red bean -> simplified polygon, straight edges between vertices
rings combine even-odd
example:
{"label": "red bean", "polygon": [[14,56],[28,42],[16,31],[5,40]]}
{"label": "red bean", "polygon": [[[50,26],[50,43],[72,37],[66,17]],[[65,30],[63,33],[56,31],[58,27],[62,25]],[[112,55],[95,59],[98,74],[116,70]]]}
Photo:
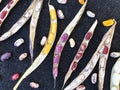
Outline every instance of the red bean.
{"label": "red bean", "polygon": [[11,78],[12,80],[13,81],[17,80],[20,76],[20,74],[18,73],[14,73],[16,74],[13,74]]}

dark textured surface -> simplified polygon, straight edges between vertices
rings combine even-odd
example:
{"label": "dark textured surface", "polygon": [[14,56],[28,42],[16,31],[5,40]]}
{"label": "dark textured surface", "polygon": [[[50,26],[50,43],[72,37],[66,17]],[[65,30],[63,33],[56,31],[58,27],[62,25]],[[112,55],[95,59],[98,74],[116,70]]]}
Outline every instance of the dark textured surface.
{"label": "dark textured surface", "polygon": [[[83,15],[82,18],[71,35],[70,37],[74,38],[76,42],[76,44],[75,48],[71,49],[68,41],[63,51],[59,68],[59,75],[57,79],[57,84],[56,89],[53,88],[52,64],[54,49],[57,41],[65,28],[68,24],[73,18],[76,14],[81,6],[78,2],[78,0],[68,0],[68,3],[65,5],[61,5],[57,3],[57,0],[51,0],[51,4],[53,4],[54,5],[56,9],[62,9],[65,15],[65,19],[63,20],[58,20],[58,28],[57,37],[54,46],[51,51],[50,53],[43,63],[31,74],[21,83],[19,89],[17,90],[34,90],[29,87],[29,82],[34,81],[40,83],[40,88],[35,90],[61,90],[60,89],[63,83],[63,79],[68,69],[71,62],[74,57],[81,42],[85,34],[88,30],[94,21],[94,19],[91,19],[86,16],[86,14]],[[72,81],[85,66],[95,51],[102,38],[102,37],[109,28],[103,27],[101,23],[104,20],[110,18],[114,18],[117,20],[118,24],[115,33],[114,38],[112,43],[111,52],[114,51],[120,51],[120,47],[119,49],[120,43],[120,19],[119,14],[120,16],[120,9],[119,11],[120,5],[120,0],[89,0],[86,10],[90,10],[96,13],[96,17],[99,21],[99,23],[95,31],[94,37],[92,39],[90,43],[88,48],[85,53],[84,56],[80,62],[78,67],[76,71],[73,73],[71,77],[67,83],[68,84]],[[26,69],[30,66],[31,62],[30,60],[30,56],[25,60],[21,63],[18,59],[19,55],[24,52],[29,52],[28,42],[29,28],[30,20],[20,29],[21,30],[8,39],[2,42],[0,42],[0,55],[4,53],[4,52],[11,51],[13,56],[12,58],[5,62],[0,62],[0,73],[1,77],[0,84],[0,90],[12,90],[13,86],[15,85],[17,81],[12,82],[11,77],[13,73],[19,72],[22,74],[24,73]],[[49,19],[49,15],[47,3],[48,0],[44,0],[44,3],[39,20],[37,30],[35,41],[34,58],[36,58],[39,53],[42,49],[40,45],[40,41],[43,35],[47,36],[49,31],[49,24],[50,20]],[[20,0],[19,2],[11,12],[7,19],[5,21],[0,29],[0,35],[9,30],[11,26],[15,23],[28,7],[32,0]],[[110,90],[109,86],[111,69],[114,64],[116,60],[110,57],[109,57],[107,65],[106,75],[105,79],[104,90]],[[93,85],[91,84],[90,79],[91,74],[84,83],[87,88],[86,90],[97,90],[97,84]],[[25,39],[25,43],[21,46],[18,48],[14,47],[14,41],[21,37]],[[3,0],[1,4],[0,5],[0,11],[7,4],[9,0]],[[97,65],[93,72],[98,72],[98,63]]]}

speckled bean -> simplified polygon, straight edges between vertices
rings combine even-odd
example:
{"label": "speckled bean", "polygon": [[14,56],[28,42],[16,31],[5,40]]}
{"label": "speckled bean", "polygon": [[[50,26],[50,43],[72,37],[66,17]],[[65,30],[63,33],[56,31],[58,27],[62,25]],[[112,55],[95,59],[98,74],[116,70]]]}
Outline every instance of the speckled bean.
{"label": "speckled bean", "polygon": [[39,88],[39,84],[34,82],[30,82],[30,87],[33,88]]}
{"label": "speckled bean", "polygon": [[28,55],[27,53],[22,53],[19,57],[20,62],[21,61],[25,59]]}
{"label": "speckled bean", "polygon": [[24,42],[24,39],[20,38],[19,39],[15,41],[14,46],[17,47],[21,46]]}

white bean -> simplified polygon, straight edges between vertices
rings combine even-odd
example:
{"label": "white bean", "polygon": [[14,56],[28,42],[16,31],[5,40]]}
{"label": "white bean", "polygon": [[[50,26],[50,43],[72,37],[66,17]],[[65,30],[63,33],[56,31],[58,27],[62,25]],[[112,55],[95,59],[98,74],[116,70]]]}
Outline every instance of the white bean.
{"label": "white bean", "polygon": [[21,61],[24,60],[27,56],[29,54],[25,53],[22,53],[19,57],[20,62]]}
{"label": "white bean", "polygon": [[93,73],[91,77],[91,81],[93,85],[94,84],[97,82],[97,73]]}
{"label": "white bean", "polygon": [[58,18],[60,19],[64,19],[64,15],[62,10],[58,9],[57,12]]}
{"label": "white bean", "polygon": [[95,14],[92,12],[88,10],[87,12],[86,12],[88,17],[93,18],[95,17]]}
{"label": "white bean", "polygon": [[39,84],[34,82],[30,82],[30,87],[33,88],[39,88]]}
{"label": "white bean", "polygon": [[24,39],[23,38],[19,38],[19,39],[15,41],[14,46],[17,47],[21,46],[24,42]]}
{"label": "white bean", "polygon": [[47,37],[45,36],[43,36],[40,43],[42,47],[43,46],[44,46],[47,40]]}
{"label": "white bean", "polygon": [[71,48],[75,47],[75,40],[72,38],[69,39],[70,46]]}
{"label": "white bean", "polygon": [[83,85],[79,85],[76,89],[77,90],[85,90],[87,88]]}
{"label": "white bean", "polygon": [[57,0],[58,3],[62,4],[66,4],[67,2],[67,0]]}
{"label": "white bean", "polygon": [[111,57],[116,58],[120,57],[120,52],[112,52],[110,55]]}

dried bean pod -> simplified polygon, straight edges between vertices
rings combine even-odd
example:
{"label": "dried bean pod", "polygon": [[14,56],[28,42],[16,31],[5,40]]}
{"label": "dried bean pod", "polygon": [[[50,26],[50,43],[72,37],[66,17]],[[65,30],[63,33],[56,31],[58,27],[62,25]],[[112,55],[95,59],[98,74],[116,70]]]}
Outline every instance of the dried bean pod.
{"label": "dried bean pod", "polygon": [[[10,0],[10,1],[3,9],[0,13],[0,27],[4,21],[7,17],[12,9],[18,2],[20,0]],[[0,4],[1,2],[3,0],[0,0]]]}
{"label": "dried bean pod", "polygon": [[82,58],[85,51],[88,46],[89,43],[94,33],[94,31],[98,23],[98,21],[96,20],[86,34],[78,50],[78,51],[75,56],[72,62],[66,75],[65,76],[63,87],[67,81],[70,77],[73,72],[77,67],[78,63]]}
{"label": "dried bean pod", "polygon": [[16,90],[17,89],[19,85],[22,81],[24,79],[34,71],[45,59],[49,53],[54,43],[56,37],[57,29],[57,18],[55,9],[53,5],[50,5],[48,2],[49,7],[51,22],[50,29],[47,42],[38,56],[34,61],[31,66],[27,69],[23,75],[14,87],[13,90]]}
{"label": "dried bean pod", "polygon": [[33,62],[33,57],[34,43],[35,37],[37,25],[40,13],[42,8],[43,2],[43,0],[35,0],[37,1],[35,6],[34,9],[31,20],[30,27],[29,40],[29,49],[31,58],[31,62]]}
{"label": "dried bean pod", "polygon": [[120,90],[120,58],[119,58],[114,65],[112,69],[110,83],[110,90]]}
{"label": "dried bean pod", "polygon": [[78,13],[76,15],[72,21],[71,21],[62,34],[58,41],[54,52],[53,63],[53,72],[54,82],[54,86],[55,86],[57,75],[58,77],[58,68],[60,60],[60,57],[64,47],[69,37],[77,24],[81,18],[84,12],[85,8],[87,4],[87,0],[86,0],[85,4],[80,8],[82,9],[79,9]]}
{"label": "dried bean pod", "polygon": [[14,46],[17,47],[21,46],[24,42],[24,39],[20,38],[14,42]]}
{"label": "dried bean pod", "polygon": [[12,55],[11,52],[7,52],[5,53],[2,55],[1,55],[0,59],[2,60],[0,61],[5,61],[9,59]]}
{"label": "dried bean pod", "polygon": [[3,41],[7,39],[20,30],[21,27],[28,21],[31,16],[33,12],[34,7],[36,2],[36,0],[34,0],[25,12],[15,24],[5,33],[1,36],[0,37],[0,41]]}
{"label": "dried bean pod", "polygon": [[[103,86],[104,82],[103,84],[105,72],[104,69],[105,71],[106,62],[109,54],[109,50],[108,53],[104,56],[106,57],[106,61],[101,59],[101,55],[98,51],[100,50],[103,45],[105,45],[105,42],[108,37],[109,39],[109,34],[111,37],[110,42],[108,46],[110,47],[108,48],[110,48],[114,32],[116,25],[116,21],[114,24],[104,36],[102,40],[97,49],[90,60],[86,66],[74,80],[63,90],[72,90],[76,88],[78,86],[84,81],[85,81],[87,77],[88,77],[95,67],[100,57],[101,60],[99,61],[101,62],[105,61],[105,64],[103,64],[103,68],[102,70],[102,66],[101,68],[102,64],[100,62],[99,65],[100,65],[99,68],[99,90],[103,90]],[[103,71],[103,72],[100,71],[104,70]],[[100,76],[101,75],[103,76]]]}
{"label": "dried bean pod", "polygon": [[0,4],[2,1],[3,0],[0,0]]}

